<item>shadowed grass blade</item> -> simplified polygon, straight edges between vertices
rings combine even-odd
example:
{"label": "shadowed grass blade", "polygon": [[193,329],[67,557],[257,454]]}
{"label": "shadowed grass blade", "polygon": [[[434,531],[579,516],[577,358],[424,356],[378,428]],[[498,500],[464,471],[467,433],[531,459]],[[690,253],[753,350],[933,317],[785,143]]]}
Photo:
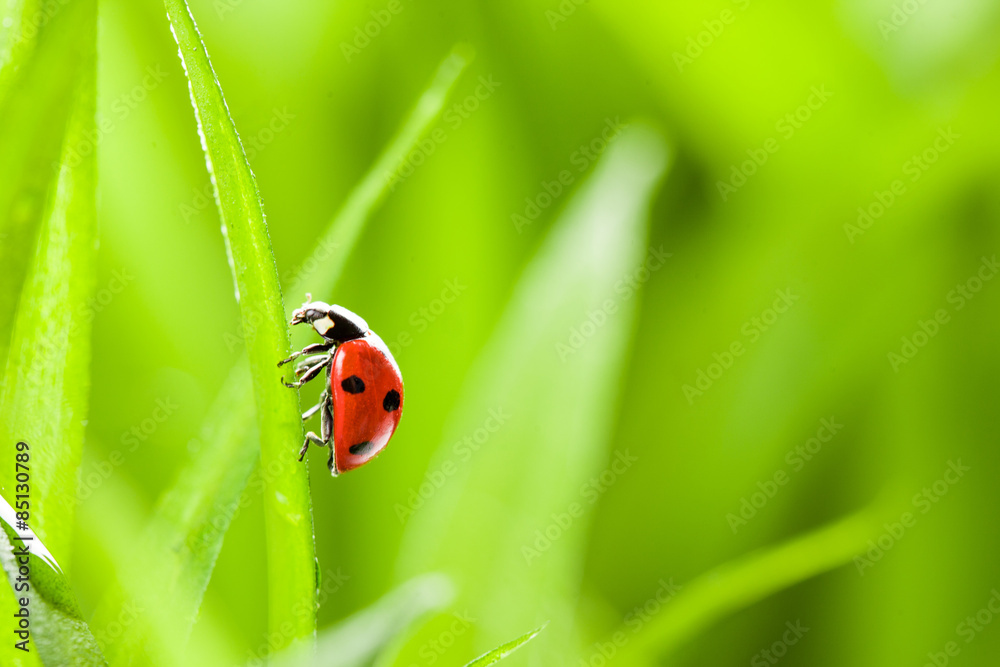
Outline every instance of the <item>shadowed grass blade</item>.
{"label": "shadowed grass blade", "polygon": [[[15,641],[4,641],[0,646],[0,664],[12,667],[43,667],[37,652],[24,652],[14,646]],[[17,618],[13,615],[19,611],[18,598],[5,575],[4,582],[0,582],[0,610],[5,618]],[[5,554],[9,554],[12,547],[5,532],[0,537],[0,556],[11,562],[5,558]],[[11,564],[3,568],[6,575]]]}

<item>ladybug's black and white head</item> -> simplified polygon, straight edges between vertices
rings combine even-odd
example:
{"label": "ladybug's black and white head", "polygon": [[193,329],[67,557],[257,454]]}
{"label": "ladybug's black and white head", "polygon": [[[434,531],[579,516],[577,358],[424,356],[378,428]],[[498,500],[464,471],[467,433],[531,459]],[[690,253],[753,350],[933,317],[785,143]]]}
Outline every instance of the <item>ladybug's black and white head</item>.
{"label": "ladybug's black and white head", "polygon": [[369,330],[367,323],[359,316],[345,308],[316,301],[312,301],[310,295],[307,295],[307,301],[298,309],[294,311],[290,324],[308,323],[325,339],[339,344],[351,340],[363,337]]}

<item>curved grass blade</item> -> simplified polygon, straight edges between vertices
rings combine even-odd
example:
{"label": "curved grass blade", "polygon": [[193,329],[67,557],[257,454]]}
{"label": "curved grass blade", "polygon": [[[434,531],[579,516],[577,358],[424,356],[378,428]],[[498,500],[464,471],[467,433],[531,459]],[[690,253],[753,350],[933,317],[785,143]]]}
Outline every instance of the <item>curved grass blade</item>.
{"label": "curved grass blade", "polygon": [[[652,656],[665,656],[676,650],[680,645],[725,616],[796,584],[845,565],[868,548],[868,541],[877,534],[882,522],[888,514],[881,502],[877,504],[781,544],[754,552],[706,572],[685,586],[657,618],[641,629],[615,657],[613,664],[648,665]],[[621,630],[631,635],[631,631],[623,626]]]}
{"label": "curved grass blade", "polygon": [[[164,0],[170,24],[188,80],[190,94],[223,227],[244,328],[260,436],[261,467],[268,470],[272,463],[287,464],[303,434],[296,395],[280,385],[281,373],[274,363],[289,354],[290,346],[278,276],[256,183],[195,21],[185,0]],[[267,541],[269,634],[279,649],[300,641],[311,643],[314,639],[317,588],[314,537],[306,466],[285,465],[280,473],[264,478],[264,510]]]}
{"label": "curved grass blade", "polygon": [[[204,445],[158,502],[147,536],[144,578],[133,582],[123,582],[127,591],[112,591],[98,607],[94,623],[110,623],[121,611],[124,596],[133,599],[163,599],[181,622],[170,632],[166,623],[137,623],[127,628],[121,656],[124,663],[143,648],[145,638],[136,636],[146,632],[157,633],[159,646],[185,642],[198,611],[225,536],[259,456],[254,435],[254,414],[250,391],[251,379],[245,356],[233,368],[208,413],[198,438]],[[321,264],[313,274],[301,276],[292,287],[293,293],[331,293],[363,230],[389,191],[384,174],[396,171],[426,131],[442,114],[446,100],[469,61],[465,49],[457,48],[440,65],[432,81],[404,123],[332,219],[323,238],[323,246],[338,248],[334,256]],[[286,462],[273,462],[272,473],[299,463],[293,458]],[[144,605],[151,610],[159,605]]]}
{"label": "curved grass blade", "polygon": [[486,653],[467,664],[465,667],[484,667],[495,664],[515,651],[539,634],[545,627],[544,625],[516,639],[502,645],[493,650]]}

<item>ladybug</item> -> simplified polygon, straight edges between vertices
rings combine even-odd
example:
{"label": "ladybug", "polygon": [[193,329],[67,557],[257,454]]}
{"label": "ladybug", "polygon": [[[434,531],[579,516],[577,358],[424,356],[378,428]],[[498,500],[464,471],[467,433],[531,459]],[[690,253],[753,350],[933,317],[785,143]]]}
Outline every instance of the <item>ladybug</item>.
{"label": "ladybug", "polygon": [[384,449],[399,424],[403,405],[403,384],[399,367],[382,339],[370,329],[364,319],[343,307],[314,301],[308,293],[304,304],[293,313],[290,325],[310,324],[324,341],[309,345],[278,363],[279,367],[304,355],[308,355],[295,369],[296,382],[281,382],[290,388],[297,388],[318,376],[325,367],[327,382],[319,402],[301,416],[304,422],[319,412],[321,416],[321,436],[308,431],[298,459],[302,461],[311,442],[321,446],[332,445],[328,466],[333,476],[354,469],[370,461]]}

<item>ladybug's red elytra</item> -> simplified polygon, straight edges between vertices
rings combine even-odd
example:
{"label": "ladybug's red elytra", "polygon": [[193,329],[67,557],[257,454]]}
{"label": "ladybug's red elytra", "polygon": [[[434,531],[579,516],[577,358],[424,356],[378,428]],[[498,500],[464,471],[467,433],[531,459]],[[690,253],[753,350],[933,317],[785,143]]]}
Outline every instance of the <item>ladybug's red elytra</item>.
{"label": "ladybug's red elytra", "polygon": [[371,460],[383,450],[399,424],[403,405],[403,384],[400,370],[391,353],[380,337],[370,330],[363,318],[340,306],[314,301],[308,293],[304,304],[293,313],[290,325],[309,324],[324,338],[323,342],[309,345],[278,363],[279,367],[300,357],[307,356],[295,369],[296,382],[283,382],[287,387],[297,388],[318,376],[323,369],[327,368],[327,384],[318,403],[302,415],[304,422],[319,412],[321,416],[321,436],[308,431],[298,459],[303,459],[311,442],[321,446],[331,446],[329,469],[334,476],[361,466]]}

